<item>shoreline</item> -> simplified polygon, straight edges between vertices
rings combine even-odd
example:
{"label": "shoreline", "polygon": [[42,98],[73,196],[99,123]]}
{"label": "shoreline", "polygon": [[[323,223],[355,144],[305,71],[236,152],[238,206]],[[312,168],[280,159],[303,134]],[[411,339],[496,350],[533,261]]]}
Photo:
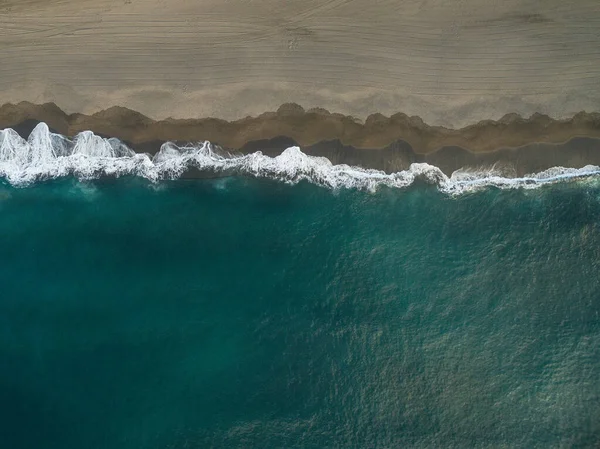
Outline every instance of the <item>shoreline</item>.
{"label": "shoreline", "polygon": [[230,152],[245,154],[260,151],[269,156],[276,156],[290,146],[300,146],[305,154],[327,157],[334,164],[346,164],[382,170],[389,173],[406,169],[412,162],[426,162],[436,166],[448,175],[460,168],[478,168],[495,166],[508,175],[517,176],[537,172],[556,166],[579,168],[589,164],[600,165],[600,113],[579,113],[570,119],[558,120],[539,114],[524,119],[516,114],[508,114],[498,121],[486,120],[458,129],[427,125],[418,117],[398,113],[389,118],[375,113],[363,121],[321,109],[305,110],[297,104],[284,104],[277,111],[230,122],[216,118],[154,120],[127,108],[115,107],[90,115],[65,113],[53,103],[38,105],[26,102],[0,106],[0,129],[13,128],[25,139],[38,122],[45,122],[55,132],[71,137],[82,131],[89,130],[104,137],[117,137],[137,152],[155,154],[164,142],[189,142],[208,141]]}

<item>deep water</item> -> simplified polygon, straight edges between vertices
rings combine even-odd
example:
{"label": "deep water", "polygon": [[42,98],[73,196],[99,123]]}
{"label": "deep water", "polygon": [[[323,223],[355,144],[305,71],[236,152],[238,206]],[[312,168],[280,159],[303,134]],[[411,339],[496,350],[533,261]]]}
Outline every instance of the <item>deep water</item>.
{"label": "deep water", "polygon": [[352,190],[333,191],[302,182],[294,187],[273,181],[239,178],[152,183],[136,178],[87,182],[63,179],[21,188],[0,186],[0,449],[141,448],[337,448],[598,447],[600,438],[600,188],[596,180],[557,184],[532,191],[488,189],[452,198],[427,185],[403,190],[383,188],[374,193]]}

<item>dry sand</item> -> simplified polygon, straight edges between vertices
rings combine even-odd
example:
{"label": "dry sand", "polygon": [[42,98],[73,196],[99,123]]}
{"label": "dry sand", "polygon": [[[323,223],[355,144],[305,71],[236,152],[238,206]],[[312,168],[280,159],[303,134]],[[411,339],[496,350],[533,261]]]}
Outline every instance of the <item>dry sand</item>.
{"label": "dry sand", "polygon": [[486,119],[499,119],[509,112],[527,116],[537,112],[557,118],[568,118],[580,111],[600,111],[600,2],[594,0],[331,0],[0,0],[0,103],[27,101],[37,103],[54,102],[69,113],[93,113],[112,106],[125,106],[155,119],[216,117],[231,120],[275,110],[283,103],[296,102],[306,108],[319,107],[363,119],[376,112],[389,116],[397,112],[418,116],[431,125],[461,127]]}

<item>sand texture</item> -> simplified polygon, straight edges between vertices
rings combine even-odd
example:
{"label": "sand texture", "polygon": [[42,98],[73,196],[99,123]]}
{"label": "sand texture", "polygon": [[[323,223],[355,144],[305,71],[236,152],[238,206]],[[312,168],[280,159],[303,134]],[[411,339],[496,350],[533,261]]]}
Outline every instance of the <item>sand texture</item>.
{"label": "sand texture", "polygon": [[600,3],[596,0],[504,0],[177,0],[0,0],[0,103],[27,101],[39,104],[53,101],[67,112],[91,114],[117,105],[135,110],[153,119],[212,117],[231,121],[276,110],[282,103],[295,102],[307,109],[319,107],[363,120],[375,113],[391,116],[400,111],[435,126],[464,127],[485,119],[498,120],[510,112],[528,116],[536,112],[556,118],[568,118],[581,111],[591,112],[600,110]]}

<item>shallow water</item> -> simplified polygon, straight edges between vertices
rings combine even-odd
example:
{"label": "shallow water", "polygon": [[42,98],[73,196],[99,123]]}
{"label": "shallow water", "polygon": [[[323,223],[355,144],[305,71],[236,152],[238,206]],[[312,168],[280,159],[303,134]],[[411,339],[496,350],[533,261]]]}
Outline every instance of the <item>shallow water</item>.
{"label": "shallow water", "polygon": [[137,178],[83,182],[68,178],[16,188],[5,183],[0,189],[0,446],[8,448],[74,448],[405,447],[597,447],[600,437],[600,188],[595,179],[546,186],[535,190],[487,189],[453,198],[425,185],[404,190],[381,188],[374,193],[349,189],[332,191],[303,182],[293,186],[271,180],[233,177],[210,180],[150,182]]}

